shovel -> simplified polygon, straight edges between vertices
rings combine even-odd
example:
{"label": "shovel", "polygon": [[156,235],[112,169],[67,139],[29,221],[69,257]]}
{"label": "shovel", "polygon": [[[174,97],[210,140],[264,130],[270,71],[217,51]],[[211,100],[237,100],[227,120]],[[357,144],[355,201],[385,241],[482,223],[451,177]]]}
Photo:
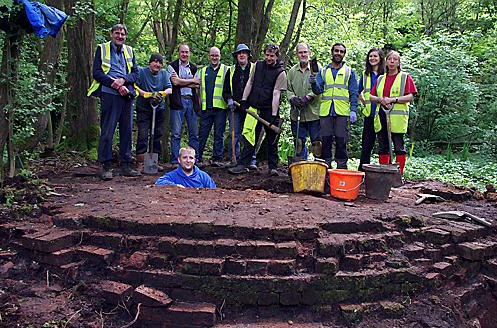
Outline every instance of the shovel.
{"label": "shovel", "polygon": [[[382,110],[386,113],[386,117],[388,136],[389,149],[390,157],[389,164],[392,165],[393,153],[392,143],[391,130],[391,124],[390,117],[391,109],[388,109],[382,106]],[[392,179],[392,187],[399,187],[403,185],[402,178],[402,176],[399,169]]]}
{"label": "shovel", "polygon": [[153,175],[158,173],[158,154],[153,152],[154,133],[155,127],[155,122],[156,110],[159,105],[161,100],[157,98],[153,98],[150,102],[152,109],[152,121],[148,149],[147,153],[145,153],[144,162],[144,173]]}

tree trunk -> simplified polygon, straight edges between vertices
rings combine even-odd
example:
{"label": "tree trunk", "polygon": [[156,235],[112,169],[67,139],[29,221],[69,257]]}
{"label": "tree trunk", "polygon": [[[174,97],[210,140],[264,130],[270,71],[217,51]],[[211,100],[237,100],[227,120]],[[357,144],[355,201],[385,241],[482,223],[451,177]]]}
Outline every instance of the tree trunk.
{"label": "tree trunk", "polygon": [[[63,29],[61,29],[55,38],[51,37],[46,38],[43,48],[40,54],[40,58],[38,66],[38,70],[42,73],[42,76],[45,82],[51,85],[55,84],[56,76],[56,72],[58,71],[60,55],[63,39]],[[37,122],[35,125],[35,132],[25,147],[27,149],[31,149],[40,143],[42,136],[46,129],[49,122],[51,113],[48,112],[37,115]],[[63,0],[56,0],[53,6],[62,10],[64,5]],[[46,108],[51,104],[52,100],[50,98],[41,104],[42,108]],[[47,144],[48,148],[53,148],[53,138],[48,137]],[[53,131],[48,131],[48,136],[53,135]]]}
{"label": "tree trunk", "polygon": [[282,60],[286,62],[288,58],[287,58],[289,53],[288,48],[290,44],[295,26],[300,6],[301,6],[302,0],[294,0],[294,2],[289,22],[286,31],[284,38],[280,44],[280,51],[283,57]]}
{"label": "tree trunk", "polygon": [[269,0],[267,6],[265,6],[265,0],[238,0],[238,19],[236,37],[236,43],[246,43],[252,51],[253,59],[258,60],[262,48],[264,40],[268,31],[271,11],[275,0]]}
{"label": "tree trunk", "polygon": [[[94,53],[94,14],[91,12],[87,12],[84,17],[76,15],[72,25],[68,25],[67,34],[68,60],[68,73],[67,81],[69,88],[67,96],[68,100],[66,109],[68,114],[67,118],[69,129],[68,133],[70,145],[79,150],[88,150],[95,146],[98,140],[98,136],[99,130],[95,99],[86,96],[88,87],[90,86],[92,79],[92,65]],[[73,7],[76,1],[64,0],[66,12],[70,15],[75,15]],[[81,0],[93,8],[94,6],[93,0]]]}
{"label": "tree trunk", "polygon": [[124,24],[129,4],[129,0],[122,0],[120,4],[119,18],[119,22],[122,24]]}

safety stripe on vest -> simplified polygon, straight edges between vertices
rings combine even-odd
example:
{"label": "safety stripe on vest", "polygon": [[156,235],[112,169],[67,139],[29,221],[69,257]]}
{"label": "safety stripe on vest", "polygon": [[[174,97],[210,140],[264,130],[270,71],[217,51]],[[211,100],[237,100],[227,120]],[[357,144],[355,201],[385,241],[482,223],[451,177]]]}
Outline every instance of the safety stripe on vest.
{"label": "safety stripe on vest", "polygon": [[364,103],[367,104],[371,104],[371,101],[369,100],[365,100]]}
{"label": "safety stripe on vest", "polygon": [[349,101],[349,97],[341,96],[322,96],[322,100],[338,100]]}
{"label": "safety stripe on vest", "polygon": [[[324,89],[326,90],[330,88],[337,88],[348,89],[347,82],[350,76],[351,72],[351,71],[350,67],[346,67],[345,72],[344,78],[345,84],[335,84],[337,83],[329,84],[325,84]],[[328,66],[325,70],[324,68],[324,77],[323,79],[325,82],[326,78],[326,74],[328,69],[332,70]],[[341,69],[340,67],[339,71]],[[336,78],[337,77],[333,78],[336,79]]]}
{"label": "safety stripe on vest", "polygon": [[409,115],[408,112],[409,111],[401,110],[391,110],[390,114],[393,115]]}
{"label": "safety stripe on vest", "polygon": [[347,85],[345,84],[327,84],[326,86],[325,84],[325,89],[336,88],[338,88],[347,89]]}
{"label": "safety stripe on vest", "polygon": [[107,46],[106,48],[105,44],[101,44],[100,49],[101,47],[101,57],[102,63],[103,63],[109,66],[111,65],[110,52],[108,55],[107,50]]}
{"label": "safety stripe on vest", "polygon": [[404,96],[405,89],[407,77],[407,74],[401,73],[401,77],[400,92],[400,96]]}

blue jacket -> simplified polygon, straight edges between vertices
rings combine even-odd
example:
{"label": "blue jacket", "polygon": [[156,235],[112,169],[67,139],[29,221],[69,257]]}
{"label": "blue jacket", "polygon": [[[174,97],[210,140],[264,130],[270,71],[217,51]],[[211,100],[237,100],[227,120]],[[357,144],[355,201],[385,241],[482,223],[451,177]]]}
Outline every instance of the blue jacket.
{"label": "blue jacket", "polygon": [[205,172],[194,166],[194,172],[189,176],[186,175],[180,167],[166,174],[158,179],[155,184],[158,185],[167,185],[176,186],[180,185],[184,187],[191,188],[216,188],[216,185],[212,178]]}

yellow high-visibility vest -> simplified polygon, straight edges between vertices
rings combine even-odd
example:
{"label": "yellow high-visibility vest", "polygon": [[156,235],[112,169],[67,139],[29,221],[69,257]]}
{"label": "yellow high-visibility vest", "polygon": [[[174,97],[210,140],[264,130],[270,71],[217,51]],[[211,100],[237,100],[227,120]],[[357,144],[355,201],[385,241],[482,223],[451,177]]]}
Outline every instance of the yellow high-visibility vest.
{"label": "yellow high-visibility vest", "polygon": [[334,103],[334,109],[336,114],[342,116],[349,116],[350,112],[350,100],[348,86],[351,74],[351,68],[344,64],[343,65],[336,74],[336,79],[333,78],[332,70],[328,67],[322,69],[321,73],[324,83],[324,91],[321,98],[321,102],[319,114],[321,116],[327,116],[329,115],[332,102]]}
{"label": "yellow high-visibility vest", "polygon": [[365,117],[367,117],[371,116],[371,103],[370,99],[371,85],[371,76],[364,73],[363,74],[363,97],[365,101],[365,107],[362,112]]}
{"label": "yellow high-visibility vest", "polygon": [[[217,108],[226,109],[227,105],[225,101],[222,96],[224,81],[225,77],[228,67],[221,63],[216,76],[214,89],[213,94],[213,107]],[[205,87],[205,76],[207,65],[201,69],[199,73],[200,81],[200,94],[201,100],[202,110],[206,110],[207,108],[206,92]]]}
{"label": "yellow high-visibility vest", "polygon": [[[392,133],[406,133],[408,128],[409,108],[409,103],[394,103],[390,115],[390,124]],[[390,97],[397,97],[404,96],[408,73],[400,72],[396,77],[390,91]],[[385,74],[378,77],[377,84],[377,93],[378,97],[382,97],[386,79],[386,74]],[[379,110],[377,110],[375,114],[374,124],[375,132],[379,132],[381,129],[381,123],[379,115]]]}
{"label": "yellow high-visibility vest", "polygon": [[[101,66],[104,73],[106,74],[110,71],[111,67],[111,41],[105,43],[99,44],[101,57]],[[133,65],[133,51],[131,47],[123,44],[123,50],[128,72],[131,72]],[[87,96],[89,96],[99,88],[100,83],[93,79],[91,86],[88,90]]]}

